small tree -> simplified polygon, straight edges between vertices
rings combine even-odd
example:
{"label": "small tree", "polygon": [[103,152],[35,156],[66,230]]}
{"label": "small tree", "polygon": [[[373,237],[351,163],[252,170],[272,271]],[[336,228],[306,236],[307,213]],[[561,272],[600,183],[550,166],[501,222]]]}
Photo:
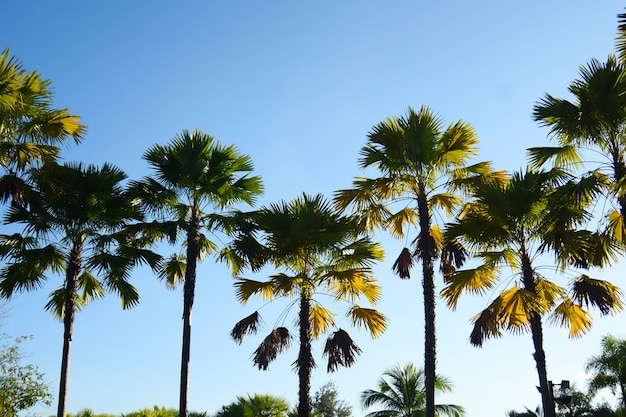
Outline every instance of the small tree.
{"label": "small tree", "polygon": [[350,417],[352,414],[352,407],[345,401],[339,399],[339,394],[337,388],[333,382],[331,381],[319,388],[314,395],[312,402],[312,415],[319,417]]}
{"label": "small tree", "polygon": [[10,417],[17,416],[19,412],[29,409],[39,403],[51,405],[51,398],[47,384],[43,381],[44,376],[35,365],[20,363],[23,357],[20,346],[26,340],[30,339],[30,337],[18,337],[11,343],[4,344],[0,349],[0,417]]}

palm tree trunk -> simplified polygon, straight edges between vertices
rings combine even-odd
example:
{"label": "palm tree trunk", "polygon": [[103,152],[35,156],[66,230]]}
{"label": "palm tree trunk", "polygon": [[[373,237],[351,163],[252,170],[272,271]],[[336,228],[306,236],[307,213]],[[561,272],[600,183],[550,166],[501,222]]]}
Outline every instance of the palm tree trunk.
{"label": "palm tree trunk", "polygon": [[199,251],[199,245],[200,225],[198,217],[195,211],[193,211],[187,238],[187,249],[186,253],[187,265],[185,271],[185,280],[183,289],[184,293],[183,322],[182,352],[181,359],[180,389],[179,406],[179,417],[188,417],[188,390],[189,376],[190,354],[191,330],[192,309],[194,301],[195,289],[197,259]]}
{"label": "palm tree trunk", "polygon": [[[534,349],[535,351],[533,355],[535,360],[539,379],[539,389],[541,394],[544,417],[556,417],[555,404],[553,398],[552,388],[549,383],[547,375],[547,369],[545,353],[543,346],[543,334],[541,318],[540,314],[534,313],[530,318],[530,325]],[[521,249],[522,253],[521,259],[522,261],[522,279],[525,289],[536,294],[536,288],[534,274],[530,259],[523,245]]]}
{"label": "palm tree trunk", "polygon": [[76,308],[77,282],[80,271],[81,261],[82,260],[80,247],[76,244],[70,253],[68,265],[66,272],[65,293],[66,296],[63,317],[64,329],[64,339],[63,343],[58,405],[57,413],[57,417],[64,417],[66,410],[66,403],[69,371],[70,355],[74,321]]}
{"label": "palm tree trunk", "polygon": [[298,417],[309,417],[311,412],[310,386],[311,372],[313,366],[311,348],[311,327],[309,318],[310,314],[310,301],[306,294],[303,292],[300,299],[299,324],[299,330],[300,342],[299,353],[297,363],[299,379],[298,410]]}
{"label": "palm tree trunk", "polygon": [[423,184],[419,183],[419,194],[417,198],[420,227],[420,236],[418,244],[418,252],[421,257],[423,273],[423,286],[424,306],[425,328],[425,344],[424,357],[425,361],[424,370],[425,371],[426,417],[435,417],[435,390],[436,368],[436,335],[435,322],[436,318],[435,309],[436,305],[434,277],[434,260],[436,256],[436,250],[430,229],[431,225],[430,212],[426,195]]}

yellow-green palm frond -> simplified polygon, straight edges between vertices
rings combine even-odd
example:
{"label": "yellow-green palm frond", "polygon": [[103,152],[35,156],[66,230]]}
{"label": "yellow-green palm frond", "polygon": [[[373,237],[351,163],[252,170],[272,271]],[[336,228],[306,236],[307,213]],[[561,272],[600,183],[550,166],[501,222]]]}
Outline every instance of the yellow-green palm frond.
{"label": "yellow-green palm frond", "polygon": [[443,162],[447,165],[457,166],[462,164],[468,159],[478,154],[478,139],[473,128],[469,123],[460,120],[448,126],[441,138],[441,150],[443,158]]}
{"label": "yellow-green palm frond", "polygon": [[530,329],[530,319],[533,314],[545,314],[548,310],[545,301],[536,294],[525,289],[515,286],[511,288],[500,293],[500,294],[492,304],[492,307],[503,327],[515,334],[526,332]]}
{"label": "yellow-green palm frond", "polygon": [[[270,276],[270,282],[274,288],[275,295],[280,296],[285,296],[292,297],[295,293],[298,286],[303,282],[301,278],[297,277],[293,277],[283,273],[278,273]],[[265,299],[272,299],[270,298],[262,298]]]}
{"label": "yellow-green palm frond", "polygon": [[418,214],[417,210],[411,207],[406,207],[388,216],[384,223],[386,230],[395,238],[399,239],[405,237],[405,227],[409,225],[412,226],[416,226],[418,221]]}
{"label": "yellow-green palm frond", "polygon": [[619,211],[613,210],[607,214],[608,222],[608,231],[616,240],[622,244],[626,244],[626,232],[624,219],[621,215]]}
{"label": "yellow-green palm frond", "polygon": [[558,300],[566,298],[566,290],[562,287],[553,282],[543,278],[537,278],[535,290],[538,296],[543,299],[548,307],[554,306],[558,301]]}
{"label": "yellow-green palm frond", "polygon": [[199,249],[198,258],[199,261],[204,261],[206,257],[213,254],[217,252],[218,247],[215,243],[211,241],[203,234],[201,234],[198,241],[198,245]]}
{"label": "yellow-green palm frond", "polygon": [[626,65],[626,13],[619,13],[618,16],[618,32],[617,36],[615,40],[615,46],[617,54],[618,54],[619,60],[622,65]]}
{"label": "yellow-green palm frond", "polygon": [[158,275],[159,278],[165,281],[166,288],[173,290],[183,283],[185,278],[186,264],[186,258],[182,255],[173,254],[164,262],[163,266]]}
{"label": "yellow-green palm frond", "polygon": [[264,300],[272,300],[277,296],[276,287],[272,281],[267,282],[263,282],[242,278],[238,278],[234,285],[235,287],[236,297],[239,302],[245,305],[250,298],[255,295]]}
{"label": "yellow-green palm frond", "polygon": [[[67,294],[64,288],[58,288],[49,294],[49,299],[45,306],[45,310],[51,312],[54,316],[54,317],[60,321],[64,319],[65,308],[66,304],[66,296]],[[81,306],[79,302],[75,304],[79,310]]]}
{"label": "yellow-green palm frond", "polygon": [[580,275],[573,283],[571,297],[578,303],[587,306],[593,306],[599,309],[602,315],[614,314],[623,308],[622,295],[621,289],[607,281],[603,280],[592,279],[586,275]]}
{"label": "yellow-green palm frond", "polygon": [[309,317],[311,325],[311,335],[313,339],[317,338],[322,334],[327,333],[330,327],[334,326],[334,319],[335,313],[330,310],[323,307],[318,304],[313,304],[310,309],[310,313]]}
{"label": "yellow-green palm frond", "polygon": [[353,365],[356,360],[356,356],[360,354],[361,350],[354,342],[346,331],[342,329],[338,329],[327,341],[323,353],[328,359],[327,372],[335,372],[340,366],[349,367]]}
{"label": "yellow-green palm frond", "polygon": [[357,305],[353,305],[348,311],[347,316],[351,319],[352,323],[355,327],[360,328],[363,326],[368,329],[372,338],[377,338],[386,330],[387,324],[387,319],[383,314],[373,309],[363,308]]}
{"label": "yellow-green palm frond", "polygon": [[584,166],[584,161],[577,148],[577,147],[570,145],[565,145],[558,147],[534,147],[527,150],[528,159],[532,168],[539,169],[549,162],[553,160],[553,165],[558,168],[573,169],[579,169]]}
{"label": "yellow-green palm frond", "polygon": [[456,309],[460,296],[465,292],[477,295],[483,295],[487,290],[492,288],[499,279],[498,270],[486,265],[482,265],[476,268],[456,271],[455,273],[451,274],[446,277],[446,287],[442,290],[441,295],[445,300],[449,308]]}
{"label": "yellow-green palm frond", "polygon": [[510,269],[519,270],[521,267],[521,263],[519,257],[519,253],[515,250],[511,248],[506,248],[499,251],[490,251],[480,252],[475,255],[478,258],[482,260],[483,264],[493,268],[498,268],[504,266],[512,268]]}
{"label": "yellow-green palm frond", "polygon": [[592,322],[592,316],[578,304],[574,303],[571,299],[565,298],[554,310],[549,319],[552,322],[560,326],[569,328],[569,337],[574,338],[579,337],[586,333],[591,328]]}
{"label": "yellow-green palm frond", "polygon": [[258,330],[258,327],[261,321],[261,318],[257,310],[255,312],[236,323],[232,330],[230,334],[231,338],[235,340],[239,344],[243,343],[243,337],[247,334],[256,334]]}
{"label": "yellow-green palm frond", "polygon": [[451,215],[462,203],[462,199],[457,195],[450,193],[441,193],[437,194],[430,195],[429,201],[433,209],[437,208],[439,209],[443,209],[447,215]]}
{"label": "yellow-green palm frond", "polygon": [[337,300],[346,300],[350,302],[354,302],[361,297],[365,297],[372,305],[378,302],[382,292],[381,288],[374,279],[370,278],[370,271],[361,269],[353,269],[339,272],[333,272],[327,281],[327,290],[336,297]]}
{"label": "yellow-green palm frond", "polygon": [[283,327],[280,327],[275,329],[266,337],[255,351],[253,357],[253,363],[261,370],[267,370],[270,362],[276,358],[278,354],[287,349],[291,343],[292,337],[287,329]]}

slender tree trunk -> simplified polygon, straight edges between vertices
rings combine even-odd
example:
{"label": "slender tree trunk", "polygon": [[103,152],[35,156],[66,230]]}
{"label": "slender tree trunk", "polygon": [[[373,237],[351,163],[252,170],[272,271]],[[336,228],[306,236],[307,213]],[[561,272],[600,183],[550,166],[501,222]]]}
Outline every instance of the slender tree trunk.
{"label": "slender tree trunk", "polygon": [[182,350],[181,361],[180,387],[179,408],[179,417],[188,417],[188,393],[191,335],[192,313],[195,292],[196,270],[199,247],[200,223],[195,209],[190,222],[190,227],[188,231],[186,256],[187,264],[185,271],[185,280],[183,289],[184,293],[183,322]]}
{"label": "slender tree trunk", "polygon": [[311,412],[310,385],[311,373],[313,365],[311,349],[311,327],[309,318],[310,314],[310,302],[306,293],[302,292],[300,300],[299,323],[299,332],[300,342],[299,353],[297,362],[299,379],[298,410],[298,417],[309,417]]}
{"label": "slender tree trunk", "polygon": [[431,235],[431,221],[427,198],[423,185],[419,183],[419,194],[417,198],[420,227],[420,236],[418,244],[418,252],[421,258],[423,270],[423,285],[424,307],[425,329],[425,346],[424,355],[425,363],[424,367],[426,403],[426,417],[435,417],[435,390],[436,368],[436,333],[435,322],[436,318],[435,309],[436,305],[434,275],[434,260],[436,256],[436,250],[434,241]]}
{"label": "slender tree trunk", "polygon": [[75,244],[69,256],[68,265],[66,272],[65,291],[66,295],[63,318],[64,328],[64,336],[59,391],[57,417],[64,417],[66,410],[66,403],[68,383],[71,343],[72,342],[73,328],[76,309],[77,283],[81,265],[81,251],[79,245]]}
{"label": "slender tree trunk", "polygon": [[[544,417],[556,417],[555,406],[552,389],[549,383],[547,375],[547,369],[545,352],[543,346],[543,334],[541,316],[534,312],[530,318],[531,333],[535,352],[533,354],[535,361],[539,379],[539,389],[541,394]],[[529,257],[522,245],[522,277],[525,289],[536,294],[536,289],[534,273]]]}

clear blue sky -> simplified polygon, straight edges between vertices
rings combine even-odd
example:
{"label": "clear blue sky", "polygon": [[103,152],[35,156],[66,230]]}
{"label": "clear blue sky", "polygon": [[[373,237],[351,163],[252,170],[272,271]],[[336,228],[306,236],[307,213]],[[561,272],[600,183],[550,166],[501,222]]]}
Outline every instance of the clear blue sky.
{"label": "clear blue sky", "polygon": [[[181,130],[198,128],[250,155],[267,188],[260,204],[296,197],[300,192],[330,194],[349,185],[358,171],[357,158],[370,127],[386,118],[426,104],[448,122],[462,119],[474,125],[480,140],[480,160],[492,160],[497,168],[512,170],[525,166],[525,148],[546,144],[546,131],[531,120],[532,105],[547,92],[563,97],[581,65],[595,57],[603,61],[613,50],[618,17],[624,6],[610,0],[498,1],[239,1],[61,1],[27,0],[5,3],[0,31],[0,48],[8,46],[27,69],[37,70],[54,84],[56,107],[68,107],[89,126],[84,144],[65,150],[65,159],[92,163],[113,162],[135,179],[148,173],[140,155],[153,143],[165,143]],[[148,271],[138,270],[132,279],[142,294],[140,306],[123,312],[114,296],[93,303],[77,315],[70,367],[68,413],[88,407],[99,413],[121,413],[155,405],[177,408],[180,358],[182,291],[169,291]],[[264,333],[268,332],[286,303],[262,309],[266,327],[239,347],[227,335],[234,324],[261,304],[237,305],[228,268],[208,260],[200,267],[193,321],[189,409],[212,413],[245,393],[267,393],[283,397],[295,406],[298,380],[291,367],[297,351],[293,348],[263,372],[252,367],[250,356]],[[464,405],[469,417],[502,417],[508,409],[534,408],[540,401],[530,335],[507,335],[478,349],[469,346],[470,317],[486,306],[489,299],[467,297],[453,313],[438,302],[438,371],[454,380],[455,392],[437,401]],[[342,397],[352,405],[355,417],[366,414],[358,405],[359,391],[374,387],[383,370],[397,363],[423,361],[423,321],[420,279],[401,281],[390,270],[395,256],[404,243],[381,236],[388,258],[374,269],[384,291],[379,308],[389,319],[389,331],[373,342],[365,332],[351,332],[363,352],[354,367],[326,375],[321,356],[322,342],[313,345],[319,367],[313,373],[312,391],[333,379]],[[61,284],[59,277],[36,293],[18,295],[9,304],[10,316],[3,330],[15,336],[32,334],[35,339],[27,345],[28,360],[39,366],[57,395],[63,326],[43,309],[48,293]],[[569,341],[566,330],[547,327],[545,338],[549,377],[553,380],[570,379],[584,389],[584,361],[599,350],[600,337],[609,332],[625,337],[623,315],[598,320],[585,338]],[[599,276],[624,281],[616,268]],[[55,413],[56,405],[38,411],[47,416]]]}

